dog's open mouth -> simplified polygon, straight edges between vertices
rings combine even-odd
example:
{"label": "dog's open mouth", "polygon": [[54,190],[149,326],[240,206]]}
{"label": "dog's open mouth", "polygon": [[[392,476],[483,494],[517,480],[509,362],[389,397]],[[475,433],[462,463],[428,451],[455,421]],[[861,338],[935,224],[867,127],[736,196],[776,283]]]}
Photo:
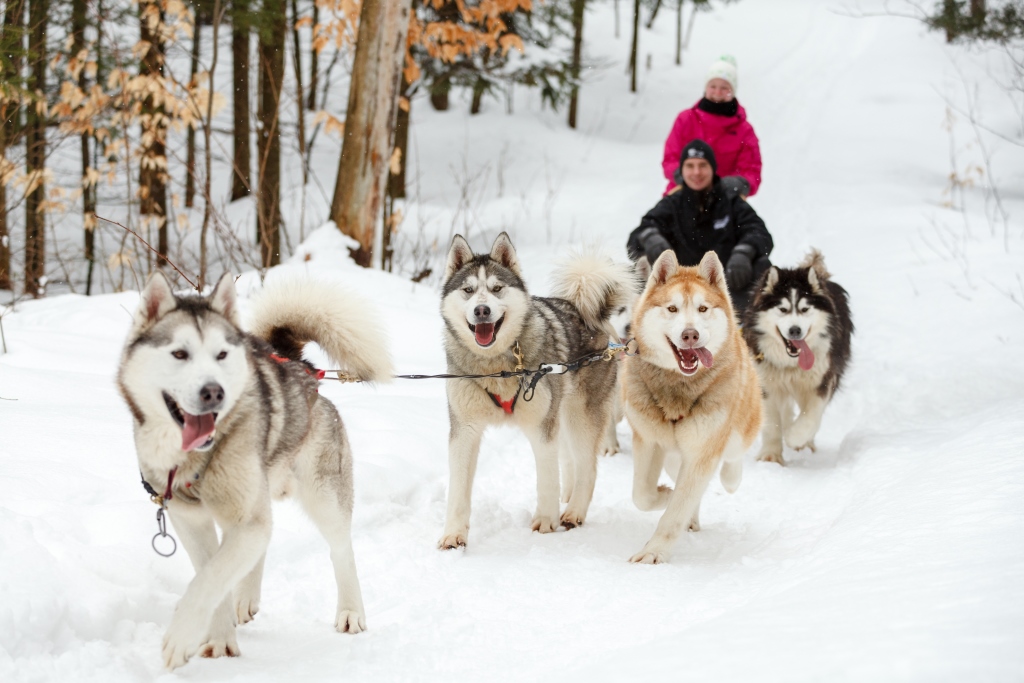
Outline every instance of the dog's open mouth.
{"label": "dog's open mouth", "polygon": [[670,345],[676,358],[678,366],[682,374],[686,376],[691,376],[695,374],[699,368],[699,364],[703,364],[707,368],[711,368],[713,364],[713,355],[707,348],[702,347],[687,349],[681,349],[669,340]]}
{"label": "dog's open mouth", "polygon": [[182,451],[205,450],[213,445],[215,433],[215,423],[218,414],[214,412],[201,415],[192,415],[184,411],[180,407],[169,394],[163,391],[163,397],[170,413],[175,422],[182,428]]}
{"label": "dog's open mouth", "polygon": [[487,347],[493,344],[497,334],[504,320],[504,315],[497,322],[491,323],[479,323],[475,325],[469,324],[469,329],[474,333],[475,339],[478,345],[483,347]]}
{"label": "dog's open mouth", "polygon": [[815,356],[807,344],[806,339],[793,340],[782,337],[788,355],[793,358],[798,358],[798,364],[801,369],[805,370],[809,370],[813,367],[815,360]]}

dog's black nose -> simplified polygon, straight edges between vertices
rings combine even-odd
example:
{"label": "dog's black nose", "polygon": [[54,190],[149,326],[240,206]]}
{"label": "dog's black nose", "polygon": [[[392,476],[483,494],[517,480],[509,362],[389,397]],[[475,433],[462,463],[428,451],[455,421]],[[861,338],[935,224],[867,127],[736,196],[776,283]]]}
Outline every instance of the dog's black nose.
{"label": "dog's black nose", "polygon": [[480,305],[474,308],[474,315],[479,319],[485,318],[489,317],[491,312],[489,307],[485,305]]}
{"label": "dog's black nose", "polygon": [[699,333],[696,329],[692,328],[686,328],[681,334],[681,339],[684,344],[692,345],[696,343],[699,339]]}
{"label": "dog's black nose", "polygon": [[224,396],[224,390],[218,383],[209,383],[200,388],[200,398],[202,406],[205,410],[211,410],[217,407],[223,402]]}
{"label": "dog's black nose", "polygon": [[799,326],[794,325],[790,327],[788,332],[790,339],[798,339],[801,337],[802,331]]}

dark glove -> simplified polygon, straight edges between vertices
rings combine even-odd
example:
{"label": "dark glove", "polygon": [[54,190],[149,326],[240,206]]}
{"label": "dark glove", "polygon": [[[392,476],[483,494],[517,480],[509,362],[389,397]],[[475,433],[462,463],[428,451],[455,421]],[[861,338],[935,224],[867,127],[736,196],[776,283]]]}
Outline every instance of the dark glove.
{"label": "dark glove", "polygon": [[721,187],[727,196],[739,196],[744,199],[750,194],[750,185],[748,181],[741,176],[727,176],[721,178]]}
{"label": "dark glove", "polygon": [[662,252],[672,249],[671,245],[656,227],[649,227],[638,235],[638,240],[643,250],[643,253],[647,258],[650,264],[653,265]]}
{"label": "dark glove", "polygon": [[739,244],[734,248],[726,266],[726,279],[730,292],[737,292],[746,288],[750,283],[753,277],[752,261],[755,254],[754,248],[747,244]]}

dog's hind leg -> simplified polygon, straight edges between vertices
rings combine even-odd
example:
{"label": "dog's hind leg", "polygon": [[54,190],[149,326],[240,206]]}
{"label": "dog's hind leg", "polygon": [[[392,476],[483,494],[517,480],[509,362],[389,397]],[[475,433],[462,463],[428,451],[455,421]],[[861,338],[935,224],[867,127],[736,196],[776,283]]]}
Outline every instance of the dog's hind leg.
{"label": "dog's hind leg", "polygon": [[558,434],[552,434],[541,428],[523,429],[531,443],[537,467],[537,504],[535,514],[531,522],[531,530],[543,533],[553,532],[557,529],[559,516],[559,489]]}
{"label": "dog's hind leg", "polygon": [[244,624],[250,622],[259,611],[262,578],[266,555],[264,554],[253,569],[237,586],[234,593],[236,618],[238,624]]}
{"label": "dog's hind leg", "polygon": [[[449,460],[450,478],[446,519],[444,533],[437,546],[443,550],[463,547],[467,544],[471,507],[471,495],[482,435],[482,429],[473,424],[459,424],[452,416],[449,444]],[[556,480],[555,503],[557,510],[557,482]],[[557,453],[554,462],[557,479]]]}
{"label": "dog's hind leg", "polygon": [[661,473],[665,459],[665,453],[661,446],[651,440],[642,438],[638,431],[634,428],[633,445],[634,475],[632,496],[634,503],[638,509],[646,511],[664,509],[668,503],[672,488],[665,486],[659,486],[657,482]]}
{"label": "dog's hind leg", "polygon": [[573,410],[573,415],[564,414],[562,422],[574,464],[575,480],[568,505],[560,520],[563,527],[569,529],[580,526],[584,523],[595,489],[597,469],[597,452],[608,417],[605,412],[586,411],[586,405],[570,406],[568,400],[563,407],[563,411]]}

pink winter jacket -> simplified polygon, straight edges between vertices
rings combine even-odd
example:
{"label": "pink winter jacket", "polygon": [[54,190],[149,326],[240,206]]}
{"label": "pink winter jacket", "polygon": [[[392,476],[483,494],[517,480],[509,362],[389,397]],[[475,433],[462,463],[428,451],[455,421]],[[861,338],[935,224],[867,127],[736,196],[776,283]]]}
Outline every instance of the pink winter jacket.
{"label": "pink winter jacket", "polygon": [[740,175],[750,183],[750,195],[755,195],[760,185],[762,164],[758,140],[752,126],[747,122],[744,108],[740,104],[736,115],[731,117],[716,115],[700,110],[695,105],[679,114],[665,143],[663,161],[663,172],[669,182],[664,194],[668,194],[676,185],[673,177],[679,166],[682,149],[693,139],[698,138],[708,143],[714,151],[717,164],[717,176]]}

